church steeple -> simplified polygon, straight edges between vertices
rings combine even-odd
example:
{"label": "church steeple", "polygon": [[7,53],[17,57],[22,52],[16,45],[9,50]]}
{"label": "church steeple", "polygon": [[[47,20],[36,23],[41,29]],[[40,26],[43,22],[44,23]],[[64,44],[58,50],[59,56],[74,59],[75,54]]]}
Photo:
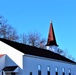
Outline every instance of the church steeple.
{"label": "church steeple", "polygon": [[57,46],[58,46],[56,40],[53,27],[52,20],[50,23],[50,27],[49,31],[48,38],[46,46],[54,46],[52,45]]}

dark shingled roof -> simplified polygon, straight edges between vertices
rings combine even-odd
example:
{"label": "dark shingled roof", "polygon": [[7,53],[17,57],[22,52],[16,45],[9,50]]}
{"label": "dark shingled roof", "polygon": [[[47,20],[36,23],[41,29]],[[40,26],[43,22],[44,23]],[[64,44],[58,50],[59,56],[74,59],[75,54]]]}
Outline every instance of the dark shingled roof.
{"label": "dark shingled roof", "polygon": [[42,57],[50,58],[58,60],[65,61],[67,62],[76,64],[76,62],[73,61],[65,57],[53,52],[48,50],[35,47],[27,45],[20,43],[12,41],[11,41],[4,39],[0,38],[1,41],[9,45],[22,52],[26,54],[28,54]]}
{"label": "dark shingled roof", "polygon": [[7,66],[2,70],[7,71],[13,71],[19,66]]}

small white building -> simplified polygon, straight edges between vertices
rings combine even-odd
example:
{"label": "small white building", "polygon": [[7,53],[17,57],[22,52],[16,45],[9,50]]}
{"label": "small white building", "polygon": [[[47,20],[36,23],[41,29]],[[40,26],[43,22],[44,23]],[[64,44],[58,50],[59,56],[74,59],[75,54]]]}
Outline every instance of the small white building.
{"label": "small white building", "polygon": [[46,49],[39,48],[30,46],[28,45],[24,45],[24,44],[12,41],[0,38],[0,75],[76,75],[76,62],[73,61],[59,54],[58,53],[58,46],[56,42],[55,36],[52,23],[50,23],[50,28],[49,32],[48,39],[46,46]]}

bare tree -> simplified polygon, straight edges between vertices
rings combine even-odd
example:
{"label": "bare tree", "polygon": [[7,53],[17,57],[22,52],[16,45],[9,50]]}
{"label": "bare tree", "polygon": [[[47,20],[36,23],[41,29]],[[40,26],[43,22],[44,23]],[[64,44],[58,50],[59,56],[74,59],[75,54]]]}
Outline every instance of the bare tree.
{"label": "bare tree", "polygon": [[18,40],[18,36],[16,31],[12,26],[7,23],[7,19],[6,21],[5,18],[1,16],[0,17],[0,37],[3,38],[8,39],[14,41]]}
{"label": "bare tree", "polygon": [[39,44],[40,38],[39,34],[35,32],[33,34],[32,32],[28,34],[28,44],[32,45],[33,46],[38,46]]}
{"label": "bare tree", "polygon": [[21,39],[21,43],[27,44],[32,46],[41,47],[39,48],[44,48],[46,40],[45,42],[45,39],[41,38],[40,34],[36,32],[30,32],[26,35],[27,34],[22,34],[20,38]]}
{"label": "bare tree", "polygon": [[45,48],[45,46],[46,40],[42,38],[40,41],[39,46],[41,48]]}
{"label": "bare tree", "polygon": [[15,29],[11,29],[11,34],[10,32],[7,39],[15,41],[19,39],[19,35],[18,37],[17,33]]}
{"label": "bare tree", "polygon": [[67,49],[63,50],[62,49],[58,49],[58,54],[59,54],[73,61],[75,61],[75,58],[69,53]]}
{"label": "bare tree", "polygon": [[27,39],[27,35],[25,34],[21,34],[20,37],[20,42],[24,44],[27,44],[28,40]]}
{"label": "bare tree", "polygon": [[42,48],[44,48],[45,42],[46,42],[45,39],[41,38],[40,34],[36,32],[32,32],[28,34],[28,44],[30,44],[30,45]]}

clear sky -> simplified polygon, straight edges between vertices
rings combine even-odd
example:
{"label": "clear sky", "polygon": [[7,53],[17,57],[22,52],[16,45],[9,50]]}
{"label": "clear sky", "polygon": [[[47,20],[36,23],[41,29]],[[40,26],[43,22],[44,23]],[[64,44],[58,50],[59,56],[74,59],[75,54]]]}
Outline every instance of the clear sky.
{"label": "clear sky", "polygon": [[70,54],[74,57],[76,58],[76,0],[0,0],[0,15],[4,16],[8,21],[8,23],[14,27],[20,35],[22,33],[27,33],[31,31],[35,31],[39,33],[45,38],[47,39],[50,23],[50,20],[52,20],[54,29],[57,42],[60,48],[64,50],[68,50],[69,54]]}

